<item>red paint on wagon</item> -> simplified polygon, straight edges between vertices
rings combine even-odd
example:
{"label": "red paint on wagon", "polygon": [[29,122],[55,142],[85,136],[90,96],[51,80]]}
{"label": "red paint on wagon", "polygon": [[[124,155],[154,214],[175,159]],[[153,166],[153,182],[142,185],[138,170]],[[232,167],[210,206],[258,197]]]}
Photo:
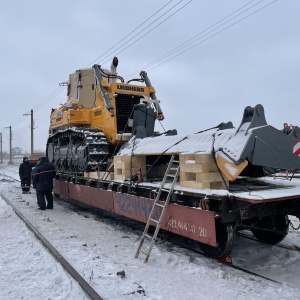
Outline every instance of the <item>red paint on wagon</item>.
{"label": "red paint on wagon", "polygon": [[69,183],[69,197],[71,198],[90,205],[109,211],[114,212],[112,192],[98,188],[97,188]]}
{"label": "red paint on wagon", "polygon": [[[105,190],[98,188],[75,184],[73,183],[54,180],[54,193],[91,205],[95,207],[110,211],[123,216],[142,222],[146,223],[149,217],[154,201],[153,199],[147,198]],[[161,227],[163,229],[182,236],[213,246],[217,246],[215,230],[215,212],[189,207],[183,206],[170,203],[167,208]],[[158,219],[162,209],[157,206],[154,214],[154,218]]]}
{"label": "red paint on wagon", "polygon": [[72,183],[64,181],[54,180],[54,193],[58,194],[62,196],[76,200],[80,202],[94,206],[98,208],[113,212],[114,210],[113,204],[114,204],[112,192],[98,188],[95,188],[87,186],[79,185]]}
{"label": "red paint on wagon", "polygon": [[[215,230],[215,216],[214,212],[169,203],[161,227],[163,229],[212,246],[217,246]],[[133,195],[118,193],[114,193],[114,203],[115,213],[146,223],[149,217],[154,201],[153,199],[135,196]],[[154,218],[158,219],[162,209],[156,206],[157,209],[154,213]]]}
{"label": "red paint on wagon", "polygon": [[69,193],[68,186],[69,188],[68,182],[64,181],[57,180],[53,180],[53,182],[54,190],[53,188],[54,193],[55,193],[62,196],[69,197]]}

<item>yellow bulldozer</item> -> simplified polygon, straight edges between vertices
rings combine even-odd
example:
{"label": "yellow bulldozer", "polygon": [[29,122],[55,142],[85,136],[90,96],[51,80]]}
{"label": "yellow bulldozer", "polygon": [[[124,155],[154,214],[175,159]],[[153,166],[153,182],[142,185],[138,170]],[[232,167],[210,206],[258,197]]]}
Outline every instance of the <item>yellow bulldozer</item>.
{"label": "yellow bulldozer", "polygon": [[164,116],[151,83],[145,71],[141,71],[139,79],[132,79],[125,83],[123,78],[117,74],[118,58],[114,57],[110,69],[103,69],[98,64],[90,68],[81,69],[69,75],[69,81],[64,83],[68,87],[66,103],[57,109],[52,110],[50,118],[50,131],[46,150],[49,160],[56,165],[58,169],[73,172],[80,172],[106,169],[108,159],[126,142],[134,135],[144,137],[153,136],[155,120],[163,120]]}

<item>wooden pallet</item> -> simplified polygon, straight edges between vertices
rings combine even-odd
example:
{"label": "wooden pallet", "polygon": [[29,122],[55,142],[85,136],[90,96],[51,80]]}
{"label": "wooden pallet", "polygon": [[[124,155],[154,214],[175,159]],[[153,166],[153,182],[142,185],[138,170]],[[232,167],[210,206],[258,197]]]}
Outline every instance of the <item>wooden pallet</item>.
{"label": "wooden pallet", "polygon": [[136,175],[138,173],[138,169],[140,168],[144,179],[145,179],[146,169],[146,156],[130,156],[125,155],[123,156],[115,156],[114,159],[114,180],[130,180],[132,176]]}
{"label": "wooden pallet", "polygon": [[224,184],[223,179],[217,166],[213,158],[212,154],[206,153],[185,154],[181,153],[179,157],[180,165],[180,185],[183,187],[197,189],[226,189],[228,185],[228,180],[226,179]]}
{"label": "wooden pallet", "polygon": [[84,177],[93,179],[106,180],[113,180],[114,178],[114,174],[109,172],[97,171],[93,171],[95,172],[84,172]]}

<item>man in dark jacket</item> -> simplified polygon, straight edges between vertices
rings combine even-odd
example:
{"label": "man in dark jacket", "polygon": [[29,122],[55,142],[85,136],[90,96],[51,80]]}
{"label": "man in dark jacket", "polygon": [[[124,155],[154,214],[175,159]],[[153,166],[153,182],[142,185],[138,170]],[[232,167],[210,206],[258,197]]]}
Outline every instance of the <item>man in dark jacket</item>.
{"label": "man in dark jacket", "polygon": [[40,157],[36,163],[35,168],[34,166],[31,173],[31,177],[33,188],[36,189],[35,182],[33,180],[33,176],[36,172],[36,168],[40,165]]}
{"label": "man in dark jacket", "polygon": [[[33,186],[36,188],[37,202],[39,206],[39,209],[43,210],[48,209],[53,209],[53,197],[52,193],[53,185],[53,177],[54,179],[56,173],[55,168],[49,161],[46,157],[42,157],[41,159],[40,157],[40,164],[35,169],[32,177],[33,179]],[[45,196],[47,200],[47,207],[46,205]]]}
{"label": "man in dark jacket", "polygon": [[23,194],[28,193],[30,193],[31,177],[31,175],[33,164],[30,163],[28,157],[24,157],[22,162],[19,167],[19,174],[21,182],[22,192]]}

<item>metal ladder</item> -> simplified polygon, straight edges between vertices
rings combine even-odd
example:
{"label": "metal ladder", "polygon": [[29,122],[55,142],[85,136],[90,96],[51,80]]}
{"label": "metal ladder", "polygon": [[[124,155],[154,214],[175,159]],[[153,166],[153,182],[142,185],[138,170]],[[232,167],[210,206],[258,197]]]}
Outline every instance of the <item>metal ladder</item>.
{"label": "metal ladder", "polygon": [[[175,155],[172,155],[162,182],[155,200],[148,219],[137,250],[135,257],[136,259],[141,251],[146,257],[143,263],[147,263],[151,252],[157,237],[165,213],[172,194],[173,190],[178,178],[179,168],[179,161],[175,160]],[[146,238],[150,239],[150,244],[147,251],[145,252],[141,250]],[[153,217],[156,207],[158,207],[162,209],[158,220],[154,219]],[[160,204],[159,201],[163,201],[160,198],[162,191],[168,192],[167,197],[163,204]],[[173,179],[170,189],[164,188],[166,182],[169,177]],[[156,227],[154,234],[152,235],[148,233],[150,224]],[[169,172],[173,171],[173,173]]]}

